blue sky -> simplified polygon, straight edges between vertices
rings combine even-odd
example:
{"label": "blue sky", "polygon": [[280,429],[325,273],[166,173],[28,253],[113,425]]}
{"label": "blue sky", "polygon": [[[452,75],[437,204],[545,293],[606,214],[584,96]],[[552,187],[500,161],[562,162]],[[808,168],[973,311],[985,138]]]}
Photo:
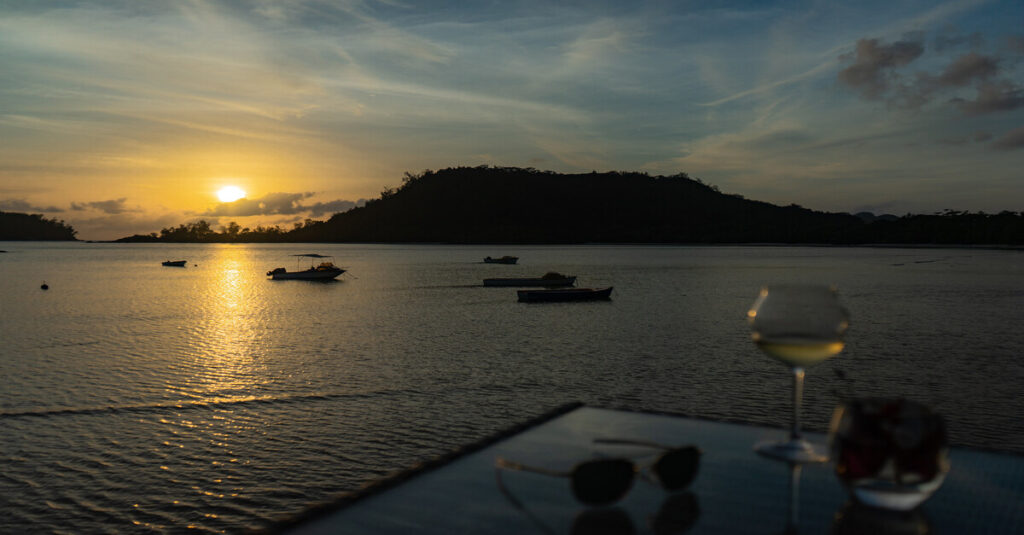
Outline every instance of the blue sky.
{"label": "blue sky", "polygon": [[[464,165],[520,166],[566,172],[617,170],[669,174],[682,172],[748,198],[835,212],[926,213],[942,210],[1024,211],[1024,2],[599,2],[197,1],[185,2],[0,2],[0,210],[42,213],[71,222],[85,239],[110,239],[204,218],[217,224],[291,224],[309,217],[324,218],[401,182],[402,173]],[[221,204],[214,193],[226,184],[244,188],[248,199]]]}

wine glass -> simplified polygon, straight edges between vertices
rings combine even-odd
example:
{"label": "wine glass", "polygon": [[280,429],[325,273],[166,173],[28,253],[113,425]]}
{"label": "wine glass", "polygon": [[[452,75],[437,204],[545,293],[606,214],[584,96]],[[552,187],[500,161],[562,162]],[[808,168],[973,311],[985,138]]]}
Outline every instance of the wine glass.
{"label": "wine glass", "polygon": [[785,442],[760,443],[755,448],[757,452],[768,457],[794,462],[826,462],[828,457],[823,448],[814,446],[802,438],[800,432],[800,419],[804,368],[821,362],[839,353],[844,347],[843,336],[849,324],[847,311],[839,304],[835,287],[811,285],[774,285],[762,288],[758,297],[746,314],[752,329],[752,338],[761,351],[791,367],[793,374],[793,421],[789,440]]}

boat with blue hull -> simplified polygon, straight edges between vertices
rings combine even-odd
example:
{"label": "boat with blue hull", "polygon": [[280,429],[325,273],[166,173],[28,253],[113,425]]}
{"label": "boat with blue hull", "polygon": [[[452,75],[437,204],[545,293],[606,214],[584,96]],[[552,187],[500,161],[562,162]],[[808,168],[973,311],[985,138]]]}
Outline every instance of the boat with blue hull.
{"label": "boat with blue hull", "polygon": [[554,272],[550,272],[541,277],[529,278],[489,278],[483,280],[483,285],[493,287],[560,287],[573,286],[576,280],[576,276],[567,276]]}

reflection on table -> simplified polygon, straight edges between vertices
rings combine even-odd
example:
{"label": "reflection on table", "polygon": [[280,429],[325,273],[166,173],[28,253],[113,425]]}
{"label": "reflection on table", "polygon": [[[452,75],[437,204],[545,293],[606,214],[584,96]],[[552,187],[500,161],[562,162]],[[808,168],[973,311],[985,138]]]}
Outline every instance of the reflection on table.
{"label": "reflection on table", "polygon": [[[954,448],[950,456],[952,468],[942,487],[918,509],[903,514],[879,511],[851,502],[828,464],[792,465],[765,459],[751,449],[759,441],[787,436],[785,430],[665,415],[577,406],[472,447],[426,467],[380,483],[281,526],[282,532],[300,534],[333,533],[677,533],[1018,533],[1024,517],[1024,456]],[[677,446],[693,444],[701,449],[699,472],[691,484],[677,492],[668,492],[640,476],[626,495],[608,507],[587,507],[574,497],[568,480],[518,471],[495,470],[495,461],[499,456],[557,472],[566,472],[582,460],[618,456],[644,461],[651,451],[597,443],[593,439],[612,437]],[[808,440],[825,442],[823,435],[808,433]]]}

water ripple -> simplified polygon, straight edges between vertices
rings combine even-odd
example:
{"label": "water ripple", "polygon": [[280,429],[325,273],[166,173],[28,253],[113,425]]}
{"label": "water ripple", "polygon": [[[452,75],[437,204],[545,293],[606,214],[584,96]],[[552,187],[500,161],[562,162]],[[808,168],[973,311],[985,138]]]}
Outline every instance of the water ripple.
{"label": "water ripple", "polygon": [[410,392],[405,390],[393,390],[362,393],[332,394],[301,394],[286,396],[250,396],[230,398],[193,400],[185,400],[170,402],[94,407],[58,407],[26,410],[22,411],[0,411],[0,418],[38,417],[129,413],[147,413],[171,409],[184,410],[192,410],[225,408],[237,405],[282,404],[315,401],[326,401],[342,399],[353,399],[400,395]]}

